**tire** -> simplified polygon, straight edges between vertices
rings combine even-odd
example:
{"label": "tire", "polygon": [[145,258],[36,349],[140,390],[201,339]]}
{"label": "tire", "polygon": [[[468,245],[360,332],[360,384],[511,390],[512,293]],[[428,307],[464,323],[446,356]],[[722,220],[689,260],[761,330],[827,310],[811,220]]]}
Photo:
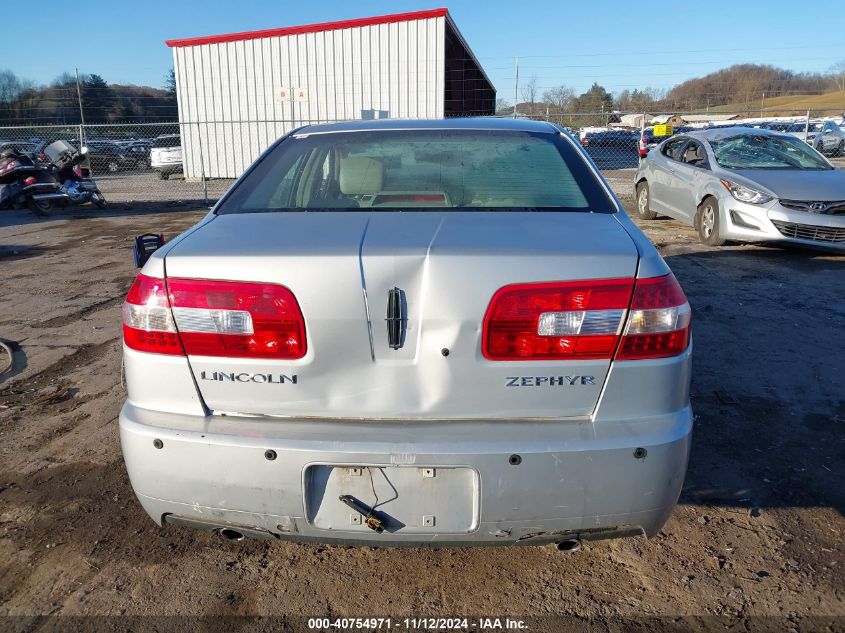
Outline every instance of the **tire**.
{"label": "tire", "polygon": [[696,217],[696,226],[700,241],[704,244],[711,246],[720,246],[724,245],[726,241],[720,237],[720,219],[718,203],[714,197],[708,197],[699,205]]}
{"label": "tire", "polygon": [[27,198],[27,206],[33,214],[39,217],[47,217],[54,206],[50,200],[45,200],[39,201],[31,198]]}
{"label": "tire", "polygon": [[110,173],[115,173],[119,171],[119,164],[115,161],[110,161],[108,164],[107,168]]}
{"label": "tire", "polygon": [[845,156],[845,140],[841,140],[834,153],[833,156],[838,157],[840,157]]}
{"label": "tire", "polygon": [[648,184],[646,181],[641,181],[636,188],[636,205],[637,215],[640,219],[647,220],[652,220],[656,218],[657,214],[650,210],[650,192]]}
{"label": "tire", "polygon": [[106,209],[107,203],[103,195],[98,191],[91,194],[91,202],[97,207],[101,209]]}

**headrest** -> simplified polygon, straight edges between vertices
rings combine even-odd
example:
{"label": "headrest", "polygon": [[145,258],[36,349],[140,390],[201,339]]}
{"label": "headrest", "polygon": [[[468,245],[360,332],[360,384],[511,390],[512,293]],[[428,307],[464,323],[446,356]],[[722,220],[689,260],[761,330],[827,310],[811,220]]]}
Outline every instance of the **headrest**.
{"label": "headrest", "polygon": [[692,145],[685,152],[687,160],[691,160],[700,159],[704,157],[698,146]]}
{"label": "headrest", "polygon": [[374,194],[382,190],[384,177],[384,166],[381,161],[364,156],[350,156],[340,160],[339,182],[341,193],[348,195],[369,195]]}

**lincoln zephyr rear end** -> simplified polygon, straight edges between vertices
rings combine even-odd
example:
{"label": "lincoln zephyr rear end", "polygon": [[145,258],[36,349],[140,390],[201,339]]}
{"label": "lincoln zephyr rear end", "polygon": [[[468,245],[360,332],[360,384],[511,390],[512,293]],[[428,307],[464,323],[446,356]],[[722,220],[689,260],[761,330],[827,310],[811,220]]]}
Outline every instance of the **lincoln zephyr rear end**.
{"label": "lincoln zephyr rear end", "polygon": [[542,122],[488,119],[435,121],[371,121],[303,127],[277,141],[248,170],[202,221],[155,252],[132,285],[123,308],[124,359],[128,397],[120,416],[121,442],[131,483],[143,507],[155,521],[216,530],[231,538],[256,537],[369,545],[469,545],[557,543],[657,533],[678,499],[686,470],[692,426],[689,392],[691,356],[690,307],[674,276],[643,234],[635,227],[579,145],[561,128]]}

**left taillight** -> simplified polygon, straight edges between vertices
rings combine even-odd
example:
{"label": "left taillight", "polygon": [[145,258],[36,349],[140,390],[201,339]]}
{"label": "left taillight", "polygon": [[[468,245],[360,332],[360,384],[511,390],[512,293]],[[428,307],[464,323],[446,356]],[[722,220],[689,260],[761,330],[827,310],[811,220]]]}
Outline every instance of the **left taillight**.
{"label": "left taillight", "polygon": [[144,352],[173,355],[184,355],[184,350],[180,342],[170,307],[164,280],[139,274],[132,286],[123,305],[123,326],[124,342],[129,348]]}
{"label": "left taillight", "polygon": [[124,336],[127,346],[145,352],[241,358],[301,359],[307,351],[304,320],[296,298],[288,288],[275,284],[231,281],[170,278],[163,280],[139,275],[124,305]]}

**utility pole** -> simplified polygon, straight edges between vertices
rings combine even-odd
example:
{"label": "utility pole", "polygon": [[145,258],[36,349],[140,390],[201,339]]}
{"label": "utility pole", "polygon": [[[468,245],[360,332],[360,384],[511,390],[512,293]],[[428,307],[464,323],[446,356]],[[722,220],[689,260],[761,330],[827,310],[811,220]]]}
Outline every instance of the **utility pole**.
{"label": "utility pole", "polygon": [[84,113],[81,96],[81,92],[79,75],[78,68],[76,68],[76,86],[77,90],[78,100],[80,115],[80,134],[79,143],[81,148],[84,144],[84,137],[83,139],[85,121],[84,120]]}
{"label": "utility pole", "polygon": [[765,98],[765,92],[762,93],[761,105],[761,109],[760,114],[761,114],[761,118],[763,117]]}
{"label": "utility pole", "polygon": [[519,59],[518,55],[515,59],[515,78],[514,95],[513,118],[516,118],[517,114],[518,93],[519,71]]}

